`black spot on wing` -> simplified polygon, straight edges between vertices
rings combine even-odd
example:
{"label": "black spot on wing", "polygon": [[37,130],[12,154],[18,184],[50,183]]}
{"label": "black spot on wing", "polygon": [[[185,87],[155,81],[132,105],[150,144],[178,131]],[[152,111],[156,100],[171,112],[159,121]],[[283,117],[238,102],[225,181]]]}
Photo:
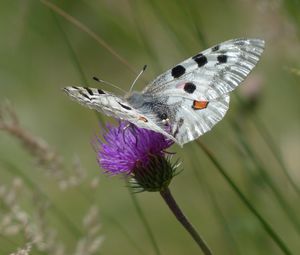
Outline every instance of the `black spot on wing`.
{"label": "black spot on wing", "polygon": [[85,87],[86,91],[92,96],[94,95],[92,89],[91,89],[87,87]]}
{"label": "black spot on wing", "polygon": [[121,107],[127,110],[131,110],[132,108],[123,104],[119,102],[118,102]]}
{"label": "black spot on wing", "polygon": [[217,45],[211,48],[212,53],[213,52],[218,51],[220,47],[221,46]]}
{"label": "black spot on wing", "polygon": [[218,62],[221,63],[226,63],[227,61],[227,55],[223,54],[224,55],[219,55],[217,58]]}
{"label": "black spot on wing", "polygon": [[97,89],[98,93],[101,94],[105,94],[105,92],[103,90],[99,89]]}
{"label": "black spot on wing", "polygon": [[185,69],[183,66],[179,65],[175,66],[171,71],[171,73],[174,78],[178,78],[184,74],[186,70]]}
{"label": "black spot on wing", "polygon": [[198,64],[198,67],[202,67],[203,66],[208,62],[206,56],[205,57],[204,55],[200,53],[191,58]]}
{"label": "black spot on wing", "polygon": [[196,89],[196,85],[190,82],[189,82],[184,85],[184,89],[187,93],[192,94]]}
{"label": "black spot on wing", "polygon": [[83,91],[79,90],[78,91],[81,95],[89,100],[91,100],[91,99],[87,94],[86,95]]}

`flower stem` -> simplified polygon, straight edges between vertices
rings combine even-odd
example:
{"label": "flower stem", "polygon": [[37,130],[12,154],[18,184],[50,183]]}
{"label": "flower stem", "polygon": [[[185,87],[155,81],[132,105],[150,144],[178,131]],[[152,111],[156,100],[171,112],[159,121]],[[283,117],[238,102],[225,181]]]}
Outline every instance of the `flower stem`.
{"label": "flower stem", "polygon": [[161,189],[160,193],[166,203],[177,219],[189,233],[196,242],[201,249],[205,255],[212,255],[211,251],[205,242],[196,230],[183,213],[176,202],[169,189],[170,188],[166,188],[162,190]]}

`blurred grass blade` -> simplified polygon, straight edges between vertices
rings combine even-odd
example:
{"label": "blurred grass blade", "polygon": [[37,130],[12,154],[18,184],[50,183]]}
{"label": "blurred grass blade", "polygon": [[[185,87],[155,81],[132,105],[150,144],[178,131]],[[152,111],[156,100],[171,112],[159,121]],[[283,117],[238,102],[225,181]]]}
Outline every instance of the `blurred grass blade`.
{"label": "blurred grass blade", "polygon": [[179,36],[178,35],[175,28],[171,25],[168,21],[166,16],[161,9],[161,4],[160,6],[161,1],[153,0],[150,1],[146,3],[151,7],[153,13],[159,21],[161,26],[162,25],[163,25],[165,29],[164,30],[176,40],[172,40],[177,45],[177,49],[180,50],[185,53],[189,53],[189,49],[184,42],[183,38]]}
{"label": "blurred grass blade", "polygon": [[[288,181],[292,187],[298,195],[300,198],[300,190],[298,186],[290,175],[287,167],[278,148],[278,147],[275,143],[273,138],[271,136],[266,127],[261,120],[256,114],[253,114],[250,119],[252,120],[253,124],[273,155],[279,164],[282,170]],[[245,104],[245,102],[244,101],[239,94],[236,93],[235,96],[242,110]],[[246,144],[248,148],[249,146],[249,150],[251,150],[249,145]],[[242,138],[244,137],[240,136],[242,140]]]}
{"label": "blurred grass blade", "polygon": [[59,15],[67,20],[74,25],[79,29],[87,34],[103,47],[107,50],[117,59],[129,69],[132,73],[137,74],[137,73],[133,67],[111,47],[102,38],[75,18],[64,11],[56,5],[46,0],[40,0],[41,2],[53,11]]}
{"label": "blurred grass blade", "polygon": [[[191,161],[193,165],[192,167],[193,173],[197,182],[198,182],[200,187],[207,193],[212,205],[213,209],[212,211],[214,212],[219,222],[219,225],[222,229],[224,233],[223,236],[226,238],[227,242],[226,242],[228,249],[231,253],[236,255],[241,254],[239,251],[238,246],[233,236],[230,226],[227,222],[225,217],[221,209],[209,183],[207,182],[205,178],[205,174],[201,174],[201,178],[198,171],[197,171],[199,164],[196,165],[196,163],[199,163],[192,160]],[[192,157],[190,156],[191,159],[196,159],[198,158],[197,154]],[[197,150],[193,150],[194,153]]]}
{"label": "blurred grass blade", "polygon": [[[141,39],[145,49],[149,57],[151,57],[152,61],[152,65],[156,72],[161,72],[162,68],[158,60],[159,60],[159,57],[151,45],[149,39],[147,38],[145,32],[144,34],[145,29],[143,26],[143,22],[139,15],[140,11],[137,6],[138,4],[136,0],[130,0],[129,3],[131,10],[132,10],[131,13],[133,17],[138,33]],[[140,0],[139,3],[141,3]]]}
{"label": "blurred grass blade", "polygon": [[250,159],[251,159],[260,175],[260,176],[272,191],[274,196],[278,202],[282,209],[286,214],[289,219],[293,224],[293,225],[300,236],[300,225],[299,221],[297,217],[293,212],[291,208],[285,200],[285,199],[281,194],[281,193],[278,189],[261,162],[260,161],[255,155],[254,153],[248,144],[241,132],[241,130],[238,125],[235,121],[231,121],[231,124],[235,132],[235,135]]}
{"label": "blurred grass blade", "polygon": [[197,6],[195,6],[193,1],[190,1],[176,0],[181,3],[182,11],[183,9],[186,13],[187,18],[189,18],[191,25],[190,27],[193,29],[198,39],[198,40],[204,48],[208,48],[209,46],[207,42],[206,38],[203,33],[201,27],[200,22],[202,21],[198,18],[200,17]]}
{"label": "blurred grass blade", "polygon": [[125,236],[130,244],[135,248],[139,255],[140,254],[146,254],[146,252],[142,250],[135,240],[135,239],[131,237],[127,230],[116,220],[110,216],[108,215],[103,215],[104,217],[119,229],[121,233]]}
{"label": "blurred grass blade", "polygon": [[156,255],[160,255],[161,254],[158,246],[155,239],[151,229],[147,220],[140,206],[135,194],[134,194],[129,186],[128,184],[128,190],[133,203],[136,211],[143,224],[148,235],[152,245],[156,254]]}
{"label": "blurred grass blade", "polygon": [[298,30],[298,36],[300,39],[300,17],[299,13],[300,7],[300,0],[284,0],[283,3],[286,9],[293,20]]}
{"label": "blurred grass blade", "polygon": [[[6,242],[14,246],[15,247],[19,246],[18,245],[16,241],[11,239],[12,238],[10,238],[6,236],[1,233],[0,234],[0,239],[5,240],[5,242]],[[1,246],[0,248],[0,253],[3,254],[8,254],[10,253],[6,250],[3,250]],[[6,245],[1,245],[4,246]]]}
{"label": "blurred grass blade", "polygon": [[53,213],[61,223],[70,233],[73,237],[77,239],[81,237],[82,237],[82,233],[80,229],[73,223],[63,211],[58,208],[42,189],[33,181],[25,174],[15,165],[7,160],[1,159],[0,162],[8,172],[9,169],[10,174],[14,173],[13,174],[20,177],[26,183],[27,187],[31,189],[33,193],[37,193],[47,201],[49,202],[49,207]]}
{"label": "blurred grass blade", "polygon": [[284,174],[291,185],[297,193],[300,199],[300,189],[293,179],[289,173],[289,171],[283,159],[282,155],[278,149],[277,145],[275,144],[274,140],[271,136],[266,127],[261,120],[257,117],[255,117],[254,121],[257,129],[263,139],[278,162],[283,171]]}
{"label": "blurred grass blade", "polygon": [[83,84],[84,84],[88,85],[88,81],[84,73],[79,61],[73,48],[68,38],[61,25],[59,20],[56,15],[53,11],[51,11],[54,21],[57,26],[68,49],[70,57],[74,65],[78,71]]}
{"label": "blurred grass blade", "polygon": [[[87,79],[82,68],[77,56],[69,40],[60,23],[56,15],[52,10],[51,12],[52,14],[55,22],[57,26],[68,49],[70,57],[75,67],[79,73],[79,75],[83,83],[86,87],[89,84]],[[105,127],[105,123],[103,119],[102,114],[95,110],[94,111],[95,113],[97,118],[100,122],[101,126]]]}
{"label": "blurred grass blade", "polygon": [[284,254],[288,255],[292,255],[291,251],[289,249],[279,236],[267,222],[252,205],[240,190],[238,187],[226,172],[224,168],[222,166],[217,160],[214,156],[198,139],[196,142],[197,144],[205,153],[210,159],[220,173],[225,179],[226,181],[246,206],[258,220],[262,225],[265,230],[272,239],[277,245]]}

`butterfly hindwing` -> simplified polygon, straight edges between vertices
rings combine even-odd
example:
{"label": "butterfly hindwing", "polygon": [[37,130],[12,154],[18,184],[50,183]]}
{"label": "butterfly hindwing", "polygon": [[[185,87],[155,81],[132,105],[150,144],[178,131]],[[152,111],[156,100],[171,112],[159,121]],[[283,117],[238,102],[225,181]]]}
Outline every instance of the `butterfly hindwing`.
{"label": "butterfly hindwing", "polygon": [[218,122],[224,117],[228,109],[230,99],[229,95],[225,94],[218,98],[207,101],[201,101],[191,100],[186,98],[182,98],[178,97],[170,98],[170,100],[178,100],[176,112],[175,119],[170,120],[170,124],[172,128],[172,134],[176,140],[178,144],[182,145],[197,138],[207,132]]}
{"label": "butterfly hindwing", "polygon": [[[151,95],[135,93],[127,99],[139,112],[155,123],[155,126],[169,133],[178,144],[182,145],[197,138],[201,135],[208,131],[219,121],[224,117],[229,105],[229,95],[224,95],[216,99],[212,99],[209,101],[199,101],[191,99],[187,97],[177,96],[171,96],[163,94],[160,96],[152,97]],[[154,126],[149,126],[144,128],[152,129]]]}

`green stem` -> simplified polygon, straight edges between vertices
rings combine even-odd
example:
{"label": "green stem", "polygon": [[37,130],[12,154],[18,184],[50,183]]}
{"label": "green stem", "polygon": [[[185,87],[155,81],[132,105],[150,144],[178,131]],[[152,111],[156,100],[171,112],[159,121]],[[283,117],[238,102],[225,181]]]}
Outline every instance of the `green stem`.
{"label": "green stem", "polygon": [[212,255],[212,253],[206,243],[193,226],[189,221],[182,211],[179,207],[171,193],[169,189],[170,188],[166,188],[162,190],[161,189],[160,193],[166,203],[176,218],[189,233],[198,245],[202,251],[204,255]]}
{"label": "green stem", "polygon": [[248,144],[241,132],[242,132],[239,126],[235,121],[231,121],[232,126],[239,141],[245,151],[256,167],[257,171],[259,172],[260,176],[268,186],[284,212],[292,223],[299,235],[300,233],[300,223],[296,215],[294,214],[289,205],[285,200],[271,178],[268,173],[263,166],[262,162],[256,157],[253,151],[249,145],[248,147]]}
{"label": "green stem", "polygon": [[71,23],[79,29],[87,34],[110,53],[119,61],[127,67],[132,73],[137,74],[134,68],[110,46],[105,40],[90,29],[81,22],[69,14],[67,13],[52,2],[47,0],[40,0],[40,2],[59,15]]}
{"label": "green stem", "polygon": [[110,216],[108,215],[103,215],[104,219],[105,218],[118,228],[122,234],[126,237],[129,243],[135,248],[139,255],[140,254],[146,254],[140,247],[136,242],[136,240],[130,236],[127,230],[116,220]]}
{"label": "green stem", "polygon": [[197,145],[203,150],[210,159],[217,169],[225,179],[230,186],[235,192],[238,196],[252,213],[259,221],[262,225],[265,230],[276,244],[284,254],[288,255],[292,255],[292,253],[281,239],[272,228],[264,219],[260,214],[251,204],[245,196],[240,190],[238,187],[229,176],[221,165],[216,159],[213,155],[203,144],[198,141],[197,140]]}
{"label": "green stem", "polygon": [[[209,199],[214,209],[213,212],[215,213],[216,217],[219,221],[219,226],[223,229],[224,233],[224,237],[228,239],[226,243],[228,247],[231,251],[231,254],[240,254],[237,243],[236,242],[232,233],[230,226],[226,220],[226,218],[224,215],[216,197],[214,194],[209,182],[206,181],[205,174],[201,172],[201,177],[199,171],[197,171],[199,164],[200,163],[196,162],[198,165],[193,165],[192,169],[196,179],[199,184],[199,185],[209,197]],[[197,158],[197,155],[194,155],[194,158]]]}
{"label": "green stem", "polygon": [[141,2],[140,1],[132,0],[129,1],[129,6],[131,9],[131,16],[133,17],[135,25],[142,42],[144,46],[144,48],[148,55],[152,60],[153,62],[152,67],[156,69],[156,72],[160,72],[162,69],[160,62],[158,61],[159,57],[150,41],[147,37],[148,33],[145,33],[145,29],[143,26],[143,19],[139,17],[141,17],[141,12],[138,8],[137,4]]}
{"label": "green stem", "polygon": [[56,25],[61,34],[64,41],[65,42],[69,52],[70,57],[75,66],[79,73],[81,79],[84,84],[88,84],[88,82],[81,66],[79,61],[71,44],[59,21],[56,14],[55,15],[54,11],[51,11],[51,13],[55,22]]}
{"label": "green stem", "polygon": [[152,244],[156,254],[159,255],[161,254],[150,227],[148,221],[147,221],[143,212],[139,204],[137,199],[130,189],[129,187],[129,192],[133,203],[138,215],[140,218],[144,226]]}
{"label": "green stem", "polygon": [[[79,73],[81,80],[85,86],[88,86],[88,81],[85,75],[78,58],[71,44],[71,43],[63,29],[54,11],[51,11],[53,18],[57,26],[68,49],[70,57],[76,69]],[[103,128],[105,125],[102,116],[99,112],[95,111],[94,111],[98,120]]]}
{"label": "green stem", "polygon": [[[253,114],[250,119],[252,120],[253,124],[273,155],[279,164],[283,172],[290,184],[300,198],[300,189],[293,179],[289,173],[289,171],[278,148],[268,130],[261,119],[256,115],[258,114]],[[244,99],[238,94],[234,94],[241,108],[242,110],[245,103]]]}
{"label": "green stem", "polygon": [[261,136],[277,160],[283,171],[287,179],[291,185],[297,193],[300,198],[300,189],[293,179],[289,173],[289,171],[287,168],[282,156],[275,143],[273,139],[268,131],[266,127],[263,123],[260,118],[256,117],[255,117],[254,121],[256,128],[261,135]]}

